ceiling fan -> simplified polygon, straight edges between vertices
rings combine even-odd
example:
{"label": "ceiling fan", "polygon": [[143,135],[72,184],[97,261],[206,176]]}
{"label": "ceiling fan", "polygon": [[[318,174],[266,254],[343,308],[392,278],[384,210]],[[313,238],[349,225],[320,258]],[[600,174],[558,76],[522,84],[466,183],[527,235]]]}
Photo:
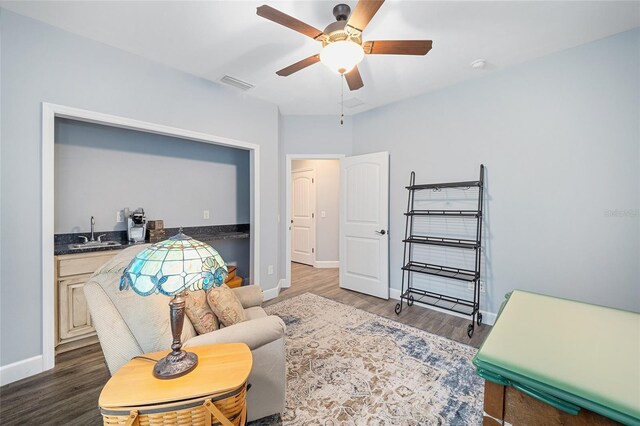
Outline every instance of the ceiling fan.
{"label": "ceiling fan", "polygon": [[357,64],[361,62],[366,54],[426,55],[432,47],[432,40],[388,40],[363,42],[362,37],[363,31],[382,5],[385,0],[359,0],[353,12],[347,4],[339,4],[334,7],[333,12],[336,22],[331,23],[322,31],[297,19],[267,5],[263,5],[257,8],[257,15],[299,32],[322,43],[322,51],[276,72],[279,76],[288,76],[320,61],[344,76],[350,90],[357,90],[364,86]]}

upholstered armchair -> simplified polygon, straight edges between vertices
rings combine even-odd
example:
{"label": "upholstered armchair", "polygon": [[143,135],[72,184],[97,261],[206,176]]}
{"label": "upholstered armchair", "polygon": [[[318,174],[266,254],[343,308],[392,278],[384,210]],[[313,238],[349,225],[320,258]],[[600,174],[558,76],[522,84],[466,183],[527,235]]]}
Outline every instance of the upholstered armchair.
{"label": "upholstered armchair", "polygon": [[[146,353],[170,349],[172,339],[168,311],[168,297],[160,295],[141,297],[130,291],[119,291],[120,278],[124,269],[135,255],[147,245],[125,249],[100,268],[91,278],[84,289],[91,316],[111,375],[134,357]],[[184,347],[221,343],[242,342],[248,345],[253,354],[253,365],[248,381],[252,386],[247,395],[248,421],[283,412],[285,392],[285,360],[284,337],[285,325],[278,316],[268,316],[261,306],[263,299],[262,292],[258,286],[251,285],[232,289],[245,309],[246,321],[198,336],[189,320],[186,316],[182,336]]]}

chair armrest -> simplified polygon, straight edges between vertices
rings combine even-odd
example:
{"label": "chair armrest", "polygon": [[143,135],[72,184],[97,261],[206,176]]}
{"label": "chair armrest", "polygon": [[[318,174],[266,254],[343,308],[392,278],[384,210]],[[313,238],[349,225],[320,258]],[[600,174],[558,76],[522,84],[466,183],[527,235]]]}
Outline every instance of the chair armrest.
{"label": "chair armrest", "polygon": [[239,323],[214,331],[193,337],[185,342],[184,347],[197,346],[224,343],[236,343],[238,342],[247,344],[252,351],[262,346],[277,340],[283,337],[286,327],[283,321],[278,316],[268,316]]}
{"label": "chair armrest", "polygon": [[242,305],[245,309],[256,306],[261,306],[263,302],[263,295],[262,291],[260,287],[256,285],[251,285],[247,286],[243,286],[232,289],[234,293],[240,301]]}

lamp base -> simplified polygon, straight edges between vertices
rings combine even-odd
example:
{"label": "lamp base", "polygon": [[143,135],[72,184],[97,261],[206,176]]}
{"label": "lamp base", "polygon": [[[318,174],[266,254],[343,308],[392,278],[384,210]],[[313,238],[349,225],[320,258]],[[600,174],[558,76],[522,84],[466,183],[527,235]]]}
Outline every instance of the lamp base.
{"label": "lamp base", "polygon": [[161,379],[171,379],[183,376],[192,371],[198,365],[198,359],[197,354],[180,350],[179,352],[172,352],[157,362],[154,367],[153,370],[154,377]]}

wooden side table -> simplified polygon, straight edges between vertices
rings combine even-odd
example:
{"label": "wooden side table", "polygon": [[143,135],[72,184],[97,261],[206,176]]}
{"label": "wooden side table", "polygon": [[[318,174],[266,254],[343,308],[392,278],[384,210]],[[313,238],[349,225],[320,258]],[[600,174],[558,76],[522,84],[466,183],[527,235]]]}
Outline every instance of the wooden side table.
{"label": "wooden side table", "polygon": [[150,353],[133,359],[115,373],[102,390],[99,400],[99,404],[105,425],[139,425],[143,424],[164,425],[173,425],[184,424],[236,426],[244,425],[246,420],[246,403],[247,379],[252,367],[252,355],[247,345],[239,343],[191,347],[186,350],[198,354],[198,365],[193,371],[184,376],[175,379],[161,380],[154,377],[152,371],[155,363],[145,358],[156,360],[165,356],[169,351]]}

